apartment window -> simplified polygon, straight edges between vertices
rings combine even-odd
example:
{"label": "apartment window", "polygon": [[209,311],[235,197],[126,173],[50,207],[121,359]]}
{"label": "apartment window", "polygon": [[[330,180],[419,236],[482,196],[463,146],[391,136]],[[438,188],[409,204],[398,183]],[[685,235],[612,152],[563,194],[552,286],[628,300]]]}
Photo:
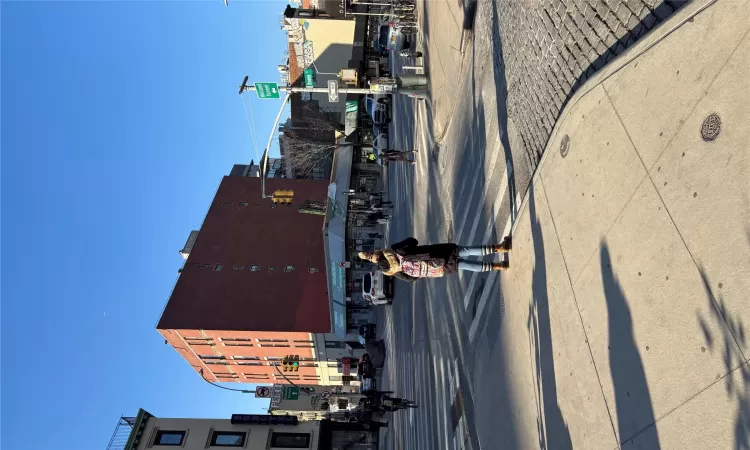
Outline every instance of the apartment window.
{"label": "apartment window", "polygon": [[227,362],[223,360],[207,360],[202,362],[207,365],[215,364],[222,365],[228,364],[227,363]]}
{"label": "apartment window", "polygon": [[251,343],[237,342],[224,342],[223,345],[226,346],[242,346],[253,347],[253,344]]}
{"label": "apartment window", "polygon": [[300,348],[314,348],[314,345],[312,344],[296,344],[295,347]]}
{"label": "apartment window", "polygon": [[319,271],[319,269],[315,268],[309,268],[308,271],[310,273],[318,273]]}
{"label": "apartment window", "polygon": [[290,345],[288,344],[259,344],[260,347],[290,347]]}
{"label": "apartment window", "polygon": [[214,355],[200,355],[198,356],[202,359],[225,359],[225,357],[224,356]]}
{"label": "apartment window", "polygon": [[245,268],[245,266],[243,265],[234,265],[233,268],[233,270],[244,270]]}
{"label": "apartment window", "polygon": [[261,362],[245,361],[239,361],[238,360],[237,365],[246,365],[259,366],[263,364]]}
{"label": "apartment window", "polygon": [[181,446],[184,440],[186,432],[185,431],[159,430],[156,435],[154,445],[167,446]]}
{"label": "apartment window", "polygon": [[316,367],[319,365],[316,363],[301,363],[301,366],[304,367]]}
{"label": "apartment window", "polygon": [[232,204],[232,202],[222,202],[222,206],[227,207],[231,206]]}
{"label": "apartment window", "polygon": [[301,448],[303,449],[310,447],[311,434],[307,433],[294,433],[272,432],[271,439],[271,448],[290,448],[297,449]]}
{"label": "apartment window", "polygon": [[295,340],[292,342],[299,343],[312,343],[315,341],[309,340]]}
{"label": "apartment window", "polygon": [[221,271],[223,268],[224,267],[220,264],[216,264],[214,268],[215,271]]}
{"label": "apartment window", "polygon": [[258,342],[288,342],[288,340],[284,339],[257,339]]}
{"label": "apartment window", "polygon": [[253,341],[253,339],[249,338],[221,338],[221,341],[225,342],[230,341]]}
{"label": "apartment window", "polygon": [[264,360],[280,360],[284,358],[280,357],[272,356],[268,356],[264,358],[266,359]]}
{"label": "apartment window", "polygon": [[240,202],[239,205],[243,207],[248,207],[249,205],[249,203],[247,202]]}
{"label": "apartment window", "polygon": [[251,267],[251,271],[256,272],[260,270],[260,267],[257,265],[252,265]]}
{"label": "apartment window", "polygon": [[284,271],[287,272],[291,272],[295,270],[295,266],[291,265],[286,265]]}
{"label": "apartment window", "polygon": [[232,358],[236,360],[259,360],[260,358],[256,356],[233,356]]}
{"label": "apartment window", "polygon": [[346,344],[342,341],[325,341],[325,347],[328,348],[344,348]]}
{"label": "apartment window", "polygon": [[243,447],[245,442],[246,437],[246,433],[242,432],[219,432],[215,431],[212,435],[210,445],[220,447]]}
{"label": "apartment window", "polygon": [[209,267],[209,264],[196,264],[196,267],[200,269],[207,268]]}

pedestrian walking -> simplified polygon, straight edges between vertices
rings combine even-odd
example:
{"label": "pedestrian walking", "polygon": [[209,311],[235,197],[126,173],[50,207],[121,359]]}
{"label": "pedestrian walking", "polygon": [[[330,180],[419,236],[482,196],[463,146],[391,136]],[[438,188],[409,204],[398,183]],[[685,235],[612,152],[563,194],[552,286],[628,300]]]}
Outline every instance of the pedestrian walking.
{"label": "pedestrian walking", "polygon": [[380,156],[383,161],[394,162],[405,162],[413,164],[415,163],[415,160],[407,158],[409,154],[414,155],[418,150],[405,151],[393,150],[382,150]]}
{"label": "pedestrian walking", "polygon": [[384,274],[406,281],[414,281],[421,278],[438,278],[450,273],[455,273],[460,270],[479,272],[501,271],[509,268],[509,263],[502,262],[471,261],[465,258],[472,256],[478,256],[482,257],[499,253],[506,253],[511,251],[513,239],[509,236],[504,239],[502,244],[494,245],[468,246],[460,246],[454,243],[445,243],[420,246],[417,240],[411,237],[394,244],[390,248],[371,252],[361,252],[357,255],[362,259],[375,263]]}

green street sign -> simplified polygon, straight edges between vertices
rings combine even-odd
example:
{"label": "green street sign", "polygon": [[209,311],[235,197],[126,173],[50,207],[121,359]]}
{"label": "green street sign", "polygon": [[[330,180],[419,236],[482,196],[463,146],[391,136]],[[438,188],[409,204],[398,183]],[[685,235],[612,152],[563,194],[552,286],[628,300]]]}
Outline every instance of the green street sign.
{"label": "green street sign", "polygon": [[259,99],[276,99],[280,98],[280,95],[277,83],[255,83],[256,93]]}
{"label": "green street sign", "polygon": [[284,399],[287,400],[296,400],[300,397],[299,396],[300,389],[296,387],[284,387]]}
{"label": "green street sign", "polygon": [[307,87],[311,87],[315,85],[315,83],[316,79],[314,70],[310,68],[303,70],[304,82]]}

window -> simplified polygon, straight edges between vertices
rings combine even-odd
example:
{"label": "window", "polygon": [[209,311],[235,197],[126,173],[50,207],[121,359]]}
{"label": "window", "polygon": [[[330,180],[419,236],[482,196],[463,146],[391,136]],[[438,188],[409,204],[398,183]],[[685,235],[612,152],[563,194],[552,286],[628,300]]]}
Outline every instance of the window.
{"label": "window", "polygon": [[247,361],[239,361],[238,360],[237,365],[248,365],[259,366],[263,364],[261,362]]}
{"label": "window", "polygon": [[222,206],[227,207],[231,206],[232,204],[232,202],[222,202]]}
{"label": "window", "polygon": [[216,355],[200,355],[198,356],[202,359],[225,359],[225,357],[224,356]]}
{"label": "window", "polygon": [[228,341],[253,341],[253,339],[249,338],[221,338],[221,340],[225,342]]}
{"label": "window", "polygon": [[325,343],[325,347],[328,348],[344,348],[345,345],[344,342],[340,341],[326,341]]}
{"label": "window", "polygon": [[260,270],[260,267],[256,265],[252,265],[251,267],[251,271],[256,272]]}
{"label": "window", "polygon": [[227,447],[243,447],[245,442],[246,434],[243,432],[216,432],[216,431],[212,434],[210,446]]}
{"label": "window", "polygon": [[271,448],[310,448],[310,434],[306,433],[294,433],[272,432],[271,439]]}
{"label": "window", "polygon": [[264,357],[266,361],[267,360],[279,360],[284,359],[281,357],[271,356]]}
{"label": "window", "polygon": [[158,430],[156,436],[154,445],[169,446],[182,446],[185,435],[185,431],[176,431]]}
{"label": "window", "polygon": [[220,264],[216,264],[214,268],[215,271],[221,271],[223,268],[224,267]]}
{"label": "window", "polygon": [[288,344],[269,344],[265,343],[263,344],[258,344],[259,347],[290,347],[290,345]]}
{"label": "window", "polygon": [[236,360],[259,360],[260,358],[256,356],[233,356],[232,358]]}
{"label": "window", "polygon": [[287,272],[291,272],[295,270],[295,266],[291,265],[286,265],[284,271]]}
{"label": "window", "polygon": [[312,344],[296,344],[295,347],[300,348],[314,348],[314,345]]}
{"label": "window", "polygon": [[249,206],[248,202],[240,202],[239,204],[240,206],[245,207]]}
{"label": "window", "polygon": [[204,268],[208,268],[209,266],[209,264],[196,264],[196,267],[200,269]]}
{"label": "window", "polygon": [[240,342],[223,342],[223,345],[226,346],[243,346],[252,347],[253,345],[252,343]]}
{"label": "window", "polygon": [[288,340],[284,339],[257,339],[258,342],[288,342]]}
{"label": "window", "polygon": [[310,273],[318,273],[319,271],[319,269],[315,268],[309,268],[308,271]]}
{"label": "window", "polygon": [[244,270],[245,268],[245,266],[243,265],[234,265],[233,268],[233,270]]}
{"label": "window", "polygon": [[299,343],[312,343],[315,341],[309,340],[295,340],[292,342]]}

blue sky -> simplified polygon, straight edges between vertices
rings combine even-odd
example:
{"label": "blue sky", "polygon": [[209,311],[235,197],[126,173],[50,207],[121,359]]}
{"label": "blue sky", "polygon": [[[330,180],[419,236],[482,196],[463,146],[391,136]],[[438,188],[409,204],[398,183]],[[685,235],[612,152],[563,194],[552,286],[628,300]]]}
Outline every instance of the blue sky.
{"label": "blue sky", "polygon": [[[237,88],[245,74],[253,81],[277,81],[285,41],[277,20],[286,2],[231,2],[228,8],[217,1],[3,2],[1,19],[2,71],[1,77],[2,323],[2,447],[15,450],[48,449],[104,450],[120,414],[133,415],[141,407],[160,417],[226,417],[235,412],[260,412],[268,405],[246,394],[223,391],[202,381],[153,329],[174,284],[181,261],[178,253],[191,229],[199,227],[222,176],[228,173],[232,164],[257,160]],[[252,103],[262,148],[280,103],[246,97]]]}

